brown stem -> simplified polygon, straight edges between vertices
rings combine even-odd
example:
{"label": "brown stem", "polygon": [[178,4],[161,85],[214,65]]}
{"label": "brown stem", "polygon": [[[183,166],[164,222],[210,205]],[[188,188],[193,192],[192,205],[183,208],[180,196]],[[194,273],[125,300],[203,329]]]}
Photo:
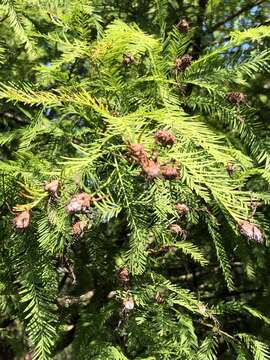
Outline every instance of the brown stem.
{"label": "brown stem", "polygon": [[28,124],[29,122],[29,121],[15,114],[13,114],[9,112],[0,112],[0,116],[3,117],[4,117],[14,120],[14,121],[19,123]]}
{"label": "brown stem", "polygon": [[87,305],[91,300],[95,293],[94,289],[89,291],[77,297],[73,296],[68,296],[58,297],[57,300],[58,304],[63,307],[68,307],[72,305],[77,304]]}
{"label": "brown stem", "polygon": [[203,297],[202,298],[203,301],[218,298],[222,298],[224,300],[226,298],[238,296],[241,296],[243,294],[254,293],[261,292],[263,291],[263,287],[259,287],[261,288],[254,289],[250,289],[243,291],[230,291],[230,293],[223,294],[211,296],[207,296]]}
{"label": "brown stem", "polygon": [[218,29],[219,27],[223,25],[227,22],[234,19],[236,17],[258,5],[259,5],[266,1],[264,0],[258,0],[249,4],[248,4],[234,13],[228,16],[228,17],[212,26],[209,30],[209,33],[211,33]]}
{"label": "brown stem", "polygon": [[[203,26],[205,15],[206,7],[207,9],[208,0],[199,0],[199,8],[197,18],[197,30],[196,30],[193,42],[193,47],[192,56],[194,60],[198,59],[203,49],[203,46],[202,41],[204,32],[203,27]],[[186,96],[188,96],[192,93],[193,85],[189,83],[186,88]]]}
{"label": "brown stem", "polygon": [[8,17],[8,14],[6,15],[1,19],[0,18],[0,23],[4,22]]}
{"label": "brown stem", "polygon": [[199,0],[199,10],[197,18],[197,30],[194,38],[193,47],[193,54],[192,52],[193,59],[198,59],[202,50],[202,44],[203,30],[203,26],[205,15],[206,8],[207,6],[208,0]]}

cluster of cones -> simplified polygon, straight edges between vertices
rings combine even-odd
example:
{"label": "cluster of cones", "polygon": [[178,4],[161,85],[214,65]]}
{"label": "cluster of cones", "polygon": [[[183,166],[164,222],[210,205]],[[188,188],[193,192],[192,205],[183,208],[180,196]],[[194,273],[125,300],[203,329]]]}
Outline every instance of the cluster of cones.
{"label": "cluster of cones", "polygon": [[[186,237],[186,231],[183,229],[182,229],[180,225],[176,223],[173,223],[169,225],[169,228],[168,228],[172,235],[176,236],[180,236],[185,239]],[[175,209],[177,213],[181,216],[185,216],[189,211],[189,207],[186,204],[182,203],[178,203],[175,205]]]}
{"label": "cluster of cones", "polygon": [[[179,178],[179,171],[177,167],[164,165],[160,164],[156,161],[152,160],[144,148],[142,144],[131,144],[129,147],[129,156],[131,156],[142,169],[142,173],[146,178],[151,180],[160,177],[166,180],[173,180]],[[66,207],[66,211],[70,214],[87,212],[93,204],[102,198],[97,198],[85,192],[81,192],[74,195],[70,200]],[[249,240],[253,240],[260,244],[263,240],[263,236],[261,230],[255,225],[247,220],[239,223],[239,232]],[[176,138],[170,131],[162,129],[164,130],[159,130],[154,134],[155,142],[162,146],[172,146],[176,142]],[[30,210],[27,209],[19,213],[18,213],[13,221],[13,226],[18,230],[23,230],[29,227],[30,221]],[[44,190],[47,191],[50,196],[58,198],[60,185],[59,180],[53,180],[53,181],[45,183]],[[86,221],[77,220],[72,226],[72,236],[77,237],[82,235],[87,225]],[[184,232],[178,224],[170,224],[170,231],[176,235],[184,235]],[[179,214],[184,215],[189,211],[188,207],[184,204],[176,204],[176,210]],[[230,176],[233,171],[232,166],[230,163],[226,168]]]}
{"label": "cluster of cones", "polygon": [[[119,282],[126,287],[128,283],[129,283],[131,279],[131,275],[127,266],[123,266],[125,267],[120,268],[117,273],[117,277]],[[133,310],[135,306],[135,302],[132,296],[126,296],[126,297],[122,299],[122,303],[123,309],[126,312]],[[159,304],[164,304],[165,301],[164,296],[161,292],[158,291],[155,295],[154,298],[155,302]],[[113,296],[112,296],[111,292],[108,297],[110,299],[115,296],[116,293],[113,290]]]}
{"label": "cluster of cones", "polygon": [[252,240],[258,243],[262,243],[263,241],[263,236],[262,232],[259,228],[259,227],[247,220],[243,220],[245,221],[240,221],[238,224],[239,228],[239,232],[248,240]]}
{"label": "cluster of cones", "polygon": [[[69,214],[82,213],[88,212],[90,208],[94,203],[102,198],[97,198],[85,192],[81,192],[74,195],[66,206],[66,210]],[[27,228],[30,224],[30,211],[31,210],[27,209],[19,213],[18,213],[13,221],[13,225],[15,229],[19,230],[23,230]],[[60,186],[60,180],[54,180],[46,183],[45,182],[44,189],[51,197],[58,198],[59,194]],[[87,221],[79,220],[73,223],[71,232],[74,237],[77,237],[82,235],[87,225]]]}
{"label": "cluster of cones", "polygon": [[177,58],[175,61],[174,67],[177,72],[180,71],[182,71],[189,67],[192,63],[192,56],[190,54],[186,54],[181,57],[182,58]]}
{"label": "cluster of cones", "polygon": [[227,93],[225,97],[228,102],[230,102],[230,103],[238,106],[245,103],[246,99],[246,95],[244,93],[240,92],[229,92],[231,93]]}
{"label": "cluster of cones", "polygon": [[[238,106],[246,102],[246,95],[241,92],[231,92],[225,95],[226,100],[232,104]],[[184,70],[191,65],[192,61],[192,56],[188,54],[187,54],[182,57],[175,60],[175,64],[174,66],[176,71],[182,71]],[[178,30],[182,33],[187,33],[190,29],[191,25],[189,21],[185,18],[180,18],[179,21],[176,26]]]}
{"label": "cluster of cones", "polygon": [[[181,57],[176,59],[174,64],[174,68],[176,72],[183,71],[187,68],[192,64],[192,55],[188,54],[186,54]],[[241,92],[231,92],[227,94],[226,93],[225,97],[227,101],[234,105],[238,106],[246,102],[246,95]],[[191,24],[186,18],[182,17],[182,19],[181,17],[176,25],[176,27],[179,31],[180,32],[184,34],[188,33],[191,27]],[[122,64],[126,66],[130,65],[136,62],[133,55],[129,53],[126,54],[123,54],[123,57]]]}
{"label": "cluster of cones", "polygon": [[[180,18],[179,21],[176,26],[178,30],[182,33],[186,33],[189,31],[190,27],[190,22],[185,18]],[[178,70],[182,69],[183,70],[184,69],[191,64],[192,57],[190,55],[186,55],[181,59],[177,59],[178,69]],[[134,63],[135,63],[135,59],[133,55],[129,53],[125,53],[124,55],[123,53],[123,58],[122,63],[124,66],[128,66]]]}
{"label": "cluster of cones", "polygon": [[[164,165],[159,164],[157,161],[150,159],[150,157],[144,148],[142,144],[131,144],[129,147],[129,156],[135,160],[137,164],[141,167],[142,173],[147,179],[151,180],[155,178],[161,177],[166,180],[173,180],[179,177],[179,171],[177,167]],[[162,146],[171,146],[175,143],[176,139],[174,135],[170,131],[166,130],[158,130],[154,135],[156,143]]]}

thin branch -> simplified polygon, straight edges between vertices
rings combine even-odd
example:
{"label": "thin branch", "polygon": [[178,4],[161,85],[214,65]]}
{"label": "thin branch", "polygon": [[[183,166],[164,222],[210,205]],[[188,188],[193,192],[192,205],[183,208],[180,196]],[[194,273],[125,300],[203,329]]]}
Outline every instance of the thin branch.
{"label": "thin branch", "polygon": [[79,59],[77,57],[74,62],[71,66],[68,77],[68,80],[70,80],[72,76],[74,71]]}
{"label": "thin branch", "polygon": [[91,300],[95,293],[95,291],[93,290],[91,290],[77,297],[73,296],[68,296],[58,297],[57,300],[58,304],[63,307],[68,307],[72,305],[77,304],[87,305]]}
{"label": "thin branch", "polygon": [[19,123],[28,124],[29,122],[29,121],[15,114],[13,114],[9,112],[0,112],[0,117],[3,117],[8,118],[14,120],[14,121]]}
{"label": "thin branch", "polygon": [[259,287],[261,288],[250,289],[241,291],[232,291],[229,293],[216,295],[210,296],[203,296],[201,297],[203,301],[213,299],[217,299],[221,298],[224,299],[226,298],[238,296],[238,297],[244,294],[252,293],[256,293],[261,292],[263,291],[263,287]]}
{"label": "thin branch", "polygon": [[4,22],[4,21],[9,17],[7,13],[1,20],[0,18],[0,23]]}
{"label": "thin branch", "polygon": [[196,31],[193,43],[193,51],[192,53],[193,59],[198,59],[201,53],[202,49],[203,26],[205,19],[205,14],[208,2],[208,0],[199,0],[199,10],[197,18],[197,31]]}
{"label": "thin branch", "polygon": [[[208,267],[208,269],[204,271],[197,271],[195,274],[196,277],[201,277],[205,275],[208,275],[209,273],[209,268],[211,269],[210,271],[213,272],[217,272],[221,271],[220,268],[220,266],[213,266],[215,267]],[[177,276],[173,276],[174,280],[181,281],[191,281],[193,277],[194,274],[192,273],[188,273],[183,275]],[[235,262],[231,263],[231,265],[237,267],[235,266],[240,266],[244,265],[240,262]],[[176,268],[174,267],[172,268],[168,268],[169,271],[174,271],[174,272],[180,268]]]}
{"label": "thin branch", "polygon": [[252,8],[261,4],[266,1],[264,0],[259,0],[255,2],[253,2],[251,3],[238,10],[238,11],[228,16],[228,17],[212,26],[209,30],[209,33],[211,33],[218,29],[219,27],[223,25],[227,22],[232,20],[236,17],[247,11],[252,9]]}

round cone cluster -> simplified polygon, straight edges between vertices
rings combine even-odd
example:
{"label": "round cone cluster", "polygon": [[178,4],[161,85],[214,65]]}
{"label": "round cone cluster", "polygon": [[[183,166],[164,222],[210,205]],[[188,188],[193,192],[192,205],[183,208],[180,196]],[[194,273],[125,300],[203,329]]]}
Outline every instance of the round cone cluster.
{"label": "round cone cluster", "polygon": [[[95,197],[85,192],[74,194],[65,208],[68,213],[71,214],[79,212],[87,212],[94,203],[95,202],[100,200],[104,197]],[[16,217],[13,219],[12,224],[13,228],[19,230],[23,230],[29,227],[31,215],[29,209],[16,213]],[[71,233],[74,237],[78,237],[84,235],[84,231],[88,224],[88,221],[83,221],[79,220],[74,222],[71,229]],[[53,180],[45,183],[43,189],[48,192],[51,196],[58,197],[57,193],[58,193],[61,184],[59,180]],[[21,209],[21,205],[16,207]]]}
{"label": "round cone cluster", "polygon": [[87,223],[84,221],[79,221],[75,222],[72,226],[72,234],[74,237],[78,237],[82,235],[83,235],[85,227],[86,227]]}
{"label": "round cone cluster", "polygon": [[130,65],[131,64],[135,62],[133,61],[135,61],[133,56],[130,54],[124,54],[123,57],[122,64],[126,66]]}
{"label": "round cone cluster", "polygon": [[233,92],[226,94],[226,99],[232,104],[239,105],[245,103],[246,99],[246,95],[244,93],[240,92]]}
{"label": "round cone cluster", "polygon": [[141,163],[142,170],[144,175],[150,180],[156,178],[160,175],[160,168],[158,164],[155,161],[147,159]]}
{"label": "round cone cluster", "polygon": [[155,140],[157,144],[164,146],[171,146],[175,143],[176,139],[176,138],[170,131],[164,130],[158,130],[154,135]]}
{"label": "round cone cluster", "polygon": [[128,149],[129,153],[129,155],[133,158],[139,163],[143,162],[143,161],[147,160],[148,156],[148,155],[143,146],[144,145],[138,144],[131,144]]}
{"label": "round cone cluster", "polygon": [[178,178],[179,176],[179,170],[175,167],[167,166],[163,166],[161,169],[162,176],[163,176],[165,180],[173,180]]}
{"label": "round cone cluster", "polygon": [[177,236],[181,236],[183,234],[183,230],[180,226],[180,225],[173,223],[175,224],[170,224],[169,227],[169,229],[172,234]]}
{"label": "round cone cluster", "polygon": [[57,195],[60,185],[60,184],[59,180],[54,180],[50,182],[46,182],[44,186],[44,190],[46,191],[50,194],[57,197],[58,193]]}
{"label": "round cone cluster", "polygon": [[[176,167],[161,165],[156,161],[152,160],[141,144],[130,144],[128,147],[128,155],[135,160],[137,164],[141,167],[142,171],[142,175],[144,175],[147,179],[152,180],[159,177],[163,177],[166,180],[171,180],[175,179],[179,177],[179,172]],[[169,131],[164,129],[162,129],[155,132],[154,135],[155,142],[163,146],[171,145],[171,146],[175,143],[176,139],[175,135]]]}
{"label": "round cone cluster", "polygon": [[181,215],[186,215],[189,211],[189,209],[187,205],[186,204],[178,203],[175,206],[175,208],[178,214]]}
{"label": "round cone cluster", "polygon": [[185,18],[181,18],[177,24],[176,26],[179,30],[179,31],[183,33],[187,33],[188,32],[190,28],[190,24]]}
{"label": "round cone cluster", "polygon": [[140,166],[142,170],[142,174],[148,179],[151,180],[159,176],[160,174],[160,168],[158,164],[153,160],[149,159],[149,155],[148,154],[145,150],[142,144],[132,144],[130,145],[129,146],[129,154]]}
{"label": "round cone cluster", "polygon": [[130,280],[130,276],[129,271],[127,267],[124,267],[118,271],[118,278],[120,282],[124,283],[128,283]]}
{"label": "round cone cluster", "polygon": [[258,243],[262,243],[263,241],[263,236],[261,230],[255,225],[248,221],[241,221],[239,224],[239,230],[242,235],[249,240],[253,240],[257,242]]}
{"label": "round cone cluster", "polygon": [[15,229],[22,230],[26,229],[29,226],[30,222],[30,211],[28,210],[24,210],[24,211],[16,215],[15,219],[13,221],[13,225]]}
{"label": "round cone cluster", "polygon": [[174,67],[175,67],[176,71],[182,71],[184,70],[192,64],[192,56],[188,54],[187,54],[180,58],[178,58],[176,59]]}
{"label": "round cone cluster", "polygon": [[70,213],[80,212],[84,212],[88,210],[93,202],[93,197],[88,194],[84,192],[75,195],[72,197],[69,203],[66,207],[66,210]]}

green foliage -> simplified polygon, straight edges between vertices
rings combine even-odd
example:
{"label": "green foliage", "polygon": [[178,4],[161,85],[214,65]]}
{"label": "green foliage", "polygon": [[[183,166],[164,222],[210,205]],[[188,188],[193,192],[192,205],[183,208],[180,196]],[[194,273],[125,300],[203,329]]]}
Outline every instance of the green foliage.
{"label": "green foliage", "polygon": [[[0,76],[0,168],[1,218],[0,303],[2,328],[11,323],[1,334],[5,346],[9,345],[15,360],[30,354],[33,359],[119,359],[164,360],[265,359],[269,358],[269,316],[263,307],[270,297],[267,269],[268,263],[270,155],[268,133],[249,100],[232,102],[227,93],[244,91],[259,73],[269,71],[270,52],[264,45],[270,35],[267,25],[229,32],[229,39],[204,49],[203,38],[198,37],[198,31],[205,32],[203,16],[209,17],[209,35],[214,9],[223,6],[219,1],[192,3],[192,14],[183,1],[183,10],[198,22],[186,34],[170,23],[169,13],[178,6],[174,1],[125,2],[79,1],[5,1],[1,3]],[[174,140],[163,147],[157,139],[156,130],[169,131]],[[177,68],[175,60],[190,52],[194,59],[186,69]],[[146,155],[139,156],[131,151],[134,144],[141,144]],[[166,167],[177,169],[177,177],[167,178]],[[86,197],[81,209],[69,210],[79,205],[79,193]],[[147,166],[158,168],[158,176],[151,175]],[[185,204],[186,212],[177,211],[176,204]],[[252,227],[248,234],[242,228],[245,221]],[[132,22],[134,8],[138,14],[137,24]],[[56,191],[48,188],[57,179]]]}

